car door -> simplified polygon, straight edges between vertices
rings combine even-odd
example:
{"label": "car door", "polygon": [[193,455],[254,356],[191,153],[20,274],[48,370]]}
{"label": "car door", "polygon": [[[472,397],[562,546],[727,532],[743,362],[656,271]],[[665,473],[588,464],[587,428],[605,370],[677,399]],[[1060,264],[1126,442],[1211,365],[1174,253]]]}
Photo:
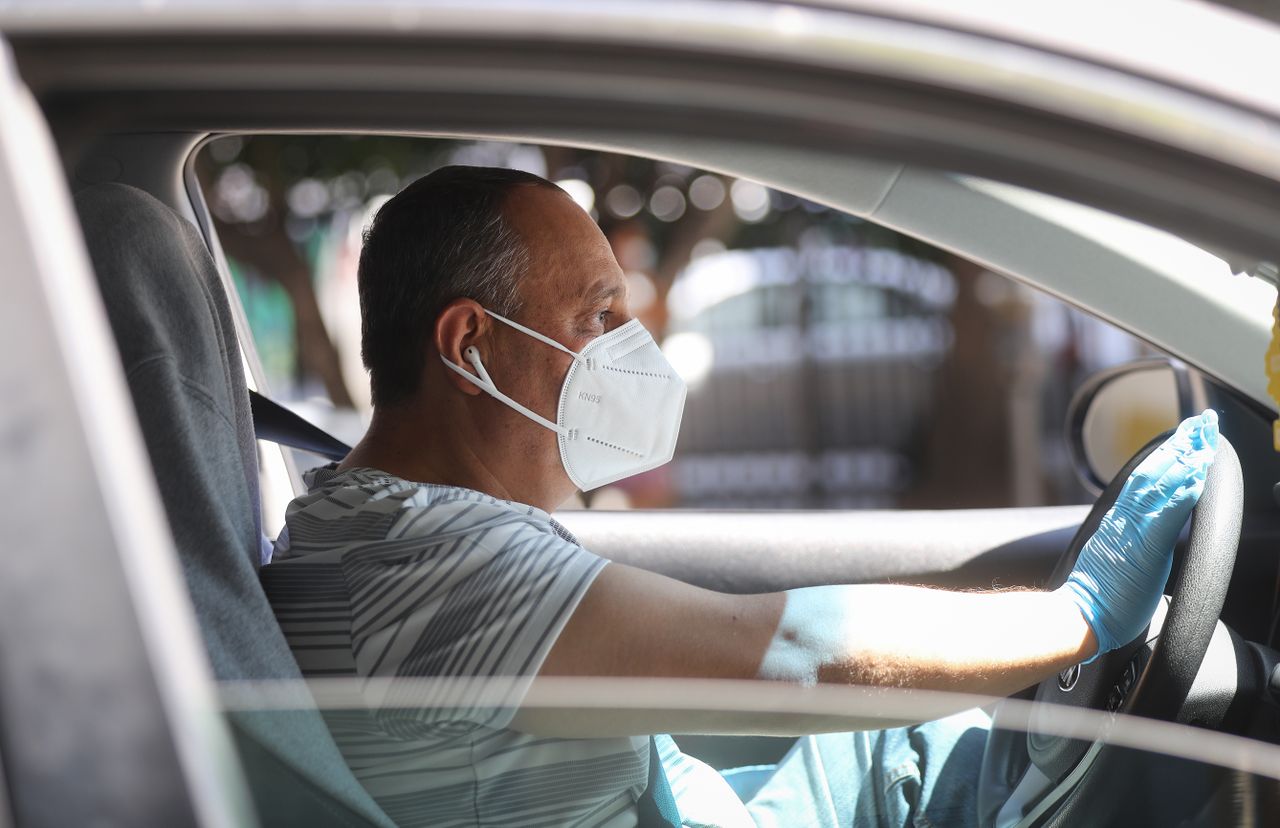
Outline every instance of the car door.
{"label": "car door", "polygon": [[9,484],[0,511],[5,553],[0,559],[0,751],[0,824],[43,826],[109,823],[143,825],[245,825],[253,819],[242,807],[242,790],[186,598],[172,555],[171,541],[79,233],[65,181],[42,114],[16,73],[6,42],[0,41],[0,244],[5,253],[4,300],[0,304],[0,465]]}
{"label": "car door", "polygon": [[[126,50],[99,34],[96,55],[58,26],[26,22],[21,57],[75,159],[115,158],[120,180],[147,181],[173,205],[191,209],[175,164],[206,131],[246,129],[358,129],[598,140],[603,133],[634,149],[717,139],[722,169],[808,194],[853,151],[1030,185],[1264,255],[1275,248],[1274,109],[1254,82],[1235,95],[1210,68],[1199,79],[1161,76],[1143,62],[1151,44],[1124,56],[1111,31],[1103,44],[1070,42],[1065,30],[1049,44],[975,14],[933,8],[914,14],[883,4],[862,4],[854,11],[741,3],[730,21],[716,3],[648,9],[488,5],[473,12],[451,7],[404,18],[397,10],[332,10],[308,19],[308,41],[278,17],[248,13],[214,32],[180,9],[162,10],[141,34],[122,16],[108,19],[107,31],[138,36]],[[751,517],[730,514],[583,516],[576,527],[591,546],[632,562],[728,589],[767,589],[830,580],[898,579],[984,585],[1003,549],[1022,564],[1015,582],[1034,583],[1072,528],[1072,516],[1007,513],[978,519],[960,514]],[[1222,405],[1237,417],[1252,454],[1267,452],[1265,413],[1225,392]],[[1271,470],[1262,463],[1253,487],[1258,553],[1276,537],[1268,502]],[[1249,587],[1264,592],[1271,560],[1257,553]],[[174,153],[112,154],[133,135],[135,147],[182,147]],[[1244,50],[1247,62],[1258,63],[1267,50]],[[510,13],[495,25],[494,8]]]}

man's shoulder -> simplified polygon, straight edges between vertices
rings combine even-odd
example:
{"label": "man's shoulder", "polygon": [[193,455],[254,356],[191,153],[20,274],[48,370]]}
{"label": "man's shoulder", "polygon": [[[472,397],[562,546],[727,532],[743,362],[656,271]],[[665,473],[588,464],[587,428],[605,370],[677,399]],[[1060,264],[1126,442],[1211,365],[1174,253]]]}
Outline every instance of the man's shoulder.
{"label": "man's shoulder", "polygon": [[505,500],[478,491],[450,485],[412,482],[378,470],[361,468],[339,470],[331,466],[309,471],[304,477],[310,490],[290,503],[286,518],[286,527],[277,545],[277,554],[283,557],[377,542],[416,539],[437,542],[468,536],[484,536],[499,546],[532,536],[554,536],[576,545],[576,540],[558,527],[548,514],[534,507]]}

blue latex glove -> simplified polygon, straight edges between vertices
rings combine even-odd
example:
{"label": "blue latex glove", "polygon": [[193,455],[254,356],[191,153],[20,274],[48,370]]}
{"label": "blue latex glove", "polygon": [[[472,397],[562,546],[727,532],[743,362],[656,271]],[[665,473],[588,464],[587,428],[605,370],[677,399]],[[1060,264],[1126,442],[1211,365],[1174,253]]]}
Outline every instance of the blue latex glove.
{"label": "blue latex glove", "polygon": [[1145,458],[1127,480],[1112,508],[1107,512],[1094,535],[1086,542],[1066,583],[1060,588],[1074,600],[1096,636],[1100,648],[1093,658],[1131,642],[1149,623],[1170,573],[1174,544],[1200,495],[1217,447],[1218,431],[1216,411],[1208,410],[1181,423],[1175,433]]}

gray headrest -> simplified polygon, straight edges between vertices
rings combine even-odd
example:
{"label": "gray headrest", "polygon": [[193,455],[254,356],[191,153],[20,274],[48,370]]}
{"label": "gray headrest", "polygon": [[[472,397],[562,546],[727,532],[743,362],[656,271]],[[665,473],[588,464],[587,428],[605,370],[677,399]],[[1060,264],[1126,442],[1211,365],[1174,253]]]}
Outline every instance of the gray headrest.
{"label": "gray headrest", "polygon": [[[211,256],[196,229],[150,195],[125,185],[107,184],[88,188],[75,197],[81,222],[170,518],[181,516],[172,528],[180,550],[196,545],[234,549],[252,571],[258,565],[260,524],[255,444],[247,392],[230,309]],[[216,569],[241,569],[239,560],[220,561]],[[204,563],[231,555],[200,555]]]}

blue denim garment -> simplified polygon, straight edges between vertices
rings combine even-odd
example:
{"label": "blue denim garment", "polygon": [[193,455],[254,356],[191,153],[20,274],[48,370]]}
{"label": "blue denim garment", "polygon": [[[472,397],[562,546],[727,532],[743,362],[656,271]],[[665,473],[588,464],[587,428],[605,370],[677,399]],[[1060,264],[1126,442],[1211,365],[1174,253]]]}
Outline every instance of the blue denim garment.
{"label": "blue denim garment", "polygon": [[[990,720],[982,710],[970,710],[943,719],[891,730],[818,735],[800,739],[746,805],[758,828],[878,826],[924,828],[977,826],[977,781]],[[727,771],[732,783],[735,771]]]}

